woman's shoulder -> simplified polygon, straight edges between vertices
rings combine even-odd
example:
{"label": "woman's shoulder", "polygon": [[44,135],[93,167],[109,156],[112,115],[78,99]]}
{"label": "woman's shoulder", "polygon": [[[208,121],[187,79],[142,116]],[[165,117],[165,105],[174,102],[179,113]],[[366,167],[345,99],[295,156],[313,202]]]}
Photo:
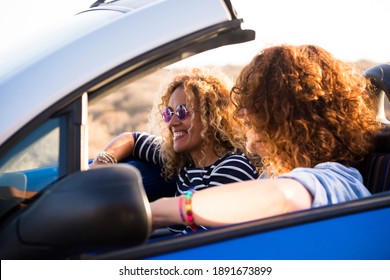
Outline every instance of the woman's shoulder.
{"label": "woman's shoulder", "polygon": [[361,175],[357,169],[353,167],[347,166],[340,163],[334,162],[326,162],[322,163],[319,163],[312,169],[327,172],[331,172],[331,173],[335,172],[339,174],[348,174],[360,180],[362,180]]}
{"label": "woman's shoulder", "polygon": [[256,168],[255,167],[249,159],[244,153],[228,153],[222,157],[216,162],[214,163],[213,167],[214,171],[225,169],[229,169],[231,173],[239,170],[242,172],[250,173],[252,178],[256,178],[258,177],[258,173]]}
{"label": "woman's shoulder", "polygon": [[313,195],[313,207],[347,201],[363,197],[370,195],[369,191],[364,187],[362,177],[358,170],[352,167],[349,167],[336,162],[323,162],[311,168],[296,168],[289,172],[278,176],[278,178],[290,178],[298,181]]}
{"label": "woman's shoulder", "polygon": [[347,177],[351,176],[355,178],[356,180],[361,181],[362,181],[362,177],[358,170],[356,168],[347,166],[344,165],[336,162],[322,162],[324,163],[320,163],[315,166],[311,168],[298,167],[289,172],[285,174],[281,174],[280,176],[284,176],[288,174],[302,173],[311,174],[319,176],[331,176],[332,178],[337,177]]}
{"label": "woman's shoulder", "polygon": [[136,142],[137,141],[145,141],[153,143],[156,142],[158,143],[162,141],[162,137],[160,136],[155,135],[147,133],[148,132],[132,132],[133,136]]}
{"label": "woman's shoulder", "polygon": [[243,153],[237,152],[231,152],[233,153],[228,153],[223,156],[218,160],[217,160],[216,164],[220,164],[231,163],[237,162],[235,163],[250,163],[250,161],[247,156]]}

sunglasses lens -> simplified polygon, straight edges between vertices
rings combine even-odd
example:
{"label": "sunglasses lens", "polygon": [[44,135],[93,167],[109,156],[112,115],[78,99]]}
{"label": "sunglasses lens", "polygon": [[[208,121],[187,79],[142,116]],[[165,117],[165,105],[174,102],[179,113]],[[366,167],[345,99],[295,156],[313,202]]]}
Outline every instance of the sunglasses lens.
{"label": "sunglasses lens", "polygon": [[162,118],[166,123],[170,123],[171,120],[174,113],[175,114],[176,114],[179,120],[183,120],[187,117],[188,113],[187,109],[186,109],[185,105],[179,105],[178,107],[177,105],[176,111],[175,113],[169,108],[168,107],[163,109],[162,112]]}
{"label": "sunglasses lens", "polygon": [[183,105],[179,105],[176,110],[176,113],[179,119],[180,120],[184,120],[186,118],[187,114],[187,110],[185,106]]}
{"label": "sunglasses lens", "polygon": [[169,123],[171,120],[173,112],[168,108],[164,108],[162,111],[162,117],[163,121],[166,121],[164,122]]}

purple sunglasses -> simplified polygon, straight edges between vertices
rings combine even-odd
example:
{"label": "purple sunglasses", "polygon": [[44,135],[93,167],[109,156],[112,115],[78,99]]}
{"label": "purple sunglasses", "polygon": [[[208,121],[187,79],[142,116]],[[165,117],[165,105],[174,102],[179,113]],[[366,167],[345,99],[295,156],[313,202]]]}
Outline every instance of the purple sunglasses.
{"label": "purple sunglasses", "polygon": [[162,118],[166,123],[170,123],[174,114],[176,114],[179,120],[181,121],[185,120],[189,113],[189,112],[184,104],[181,104],[177,106],[175,112],[170,109],[172,108],[167,107],[162,110]]}

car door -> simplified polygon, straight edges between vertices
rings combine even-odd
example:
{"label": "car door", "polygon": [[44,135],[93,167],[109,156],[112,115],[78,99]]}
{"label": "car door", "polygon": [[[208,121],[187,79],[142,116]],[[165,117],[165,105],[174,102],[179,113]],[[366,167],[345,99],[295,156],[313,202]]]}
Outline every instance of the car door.
{"label": "car door", "polygon": [[[88,103],[112,92],[120,86],[171,63],[204,51],[226,45],[254,40],[254,31],[241,29],[242,20],[237,18],[230,1],[186,1],[170,0],[162,1],[146,0],[142,1],[110,1],[81,12],[72,19],[45,35],[35,39],[28,49],[17,50],[9,56],[0,72],[0,91],[5,102],[1,103],[0,119],[8,121],[0,123],[0,190],[2,194],[0,222],[0,249],[3,258],[62,258],[98,247],[99,243],[118,246],[116,239],[104,233],[104,226],[98,222],[95,229],[82,227],[84,221],[89,221],[85,206],[107,207],[107,203],[114,207],[113,197],[127,197],[113,191],[114,196],[107,196],[107,191],[98,192],[92,190],[95,183],[88,180],[82,184],[68,184],[68,180],[79,182],[86,176],[83,172],[88,168],[88,144],[87,135]],[[142,192],[139,187],[134,187],[137,194],[129,197],[141,197],[136,201],[126,200],[127,205],[137,205],[135,212],[140,213],[144,226],[139,235],[148,235],[150,214]],[[74,204],[85,192],[101,198]],[[90,235],[94,232],[96,237],[86,248],[78,238]],[[86,219],[75,223],[68,217],[79,210],[78,215],[71,216]],[[54,223],[67,225],[68,232],[58,230]],[[58,199],[64,191],[73,199]],[[173,18],[178,14],[184,20],[179,24]],[[97,178],[107,171],[97,169]],[[132,240],[126,239],[126,244],[133,244]],[[115,225],[133,224],[122,222]],[[138,181],[134,179],[134,185],[138,185]],[[64,223],[69,218],[70,223]],[[100,220],[96,217],[92,221]]]}

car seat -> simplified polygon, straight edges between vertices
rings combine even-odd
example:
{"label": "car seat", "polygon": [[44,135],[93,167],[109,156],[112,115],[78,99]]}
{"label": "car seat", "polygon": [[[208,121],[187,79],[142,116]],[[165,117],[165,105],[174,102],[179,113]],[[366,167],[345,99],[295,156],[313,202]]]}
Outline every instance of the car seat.
{"label": "car seat", "polygon": [[378,96],[378,118],[383,124],[384,128],[376,137],[373,151],[365,157],[362,163],[357,166],[363,177],[364,184],[369,190],[373,194],[388,191],[390,191],[390,124],[385,115],[385,99],[390,100],[390,64],[382,64],[371,67],[362,74],[371,80],[372,84],[376,87],[376,92]]}

